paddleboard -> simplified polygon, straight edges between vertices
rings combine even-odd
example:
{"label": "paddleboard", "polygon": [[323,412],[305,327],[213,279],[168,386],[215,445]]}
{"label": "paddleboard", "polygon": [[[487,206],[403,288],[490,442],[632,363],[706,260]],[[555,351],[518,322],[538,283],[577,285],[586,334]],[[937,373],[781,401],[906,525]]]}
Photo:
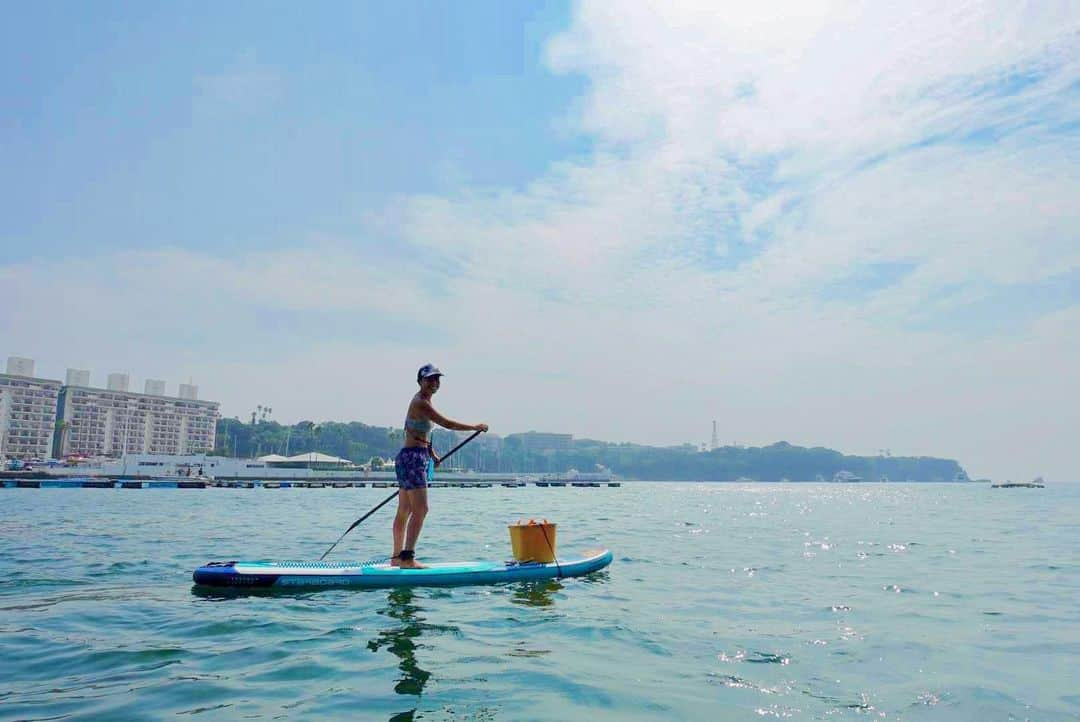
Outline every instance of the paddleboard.
{"label": "paddleboard", "polygon": [[582,557],[562,559],[551,563],[527,562],[466,562],[429,564],[425,569],[401,569],[383,562],[234,561],[209,563],[193,571],[193,580],[196,585],[223,587],[266,588],[330,587],[386,588],[393,587],[475,585],[581,576],[608,566],[612,560],[612,553],[606,549],[587,552]]}

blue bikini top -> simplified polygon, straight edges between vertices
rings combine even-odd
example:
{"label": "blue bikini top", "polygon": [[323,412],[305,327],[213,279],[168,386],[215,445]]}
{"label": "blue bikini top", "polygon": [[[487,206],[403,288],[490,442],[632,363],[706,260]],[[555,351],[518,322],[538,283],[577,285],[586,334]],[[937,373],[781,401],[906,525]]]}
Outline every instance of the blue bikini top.
{"label": "blue bikini top", "polygon": [[426,438],[429,436],[434,427],[434,423],[429,420],[414,420],[407,417],[404,423],[405,428],[420,433]]}

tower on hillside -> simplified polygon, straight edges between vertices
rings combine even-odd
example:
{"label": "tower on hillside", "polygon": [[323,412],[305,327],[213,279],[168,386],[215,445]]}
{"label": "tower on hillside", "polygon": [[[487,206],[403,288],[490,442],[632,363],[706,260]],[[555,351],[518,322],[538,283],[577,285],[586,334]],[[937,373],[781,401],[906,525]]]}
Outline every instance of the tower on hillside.
{"label": "tower on hillside", "polygon": [[713,419],[712,426],[712,434],[711,439],[710,450],[716,450],[719,446],[717,426],[717,421]]}

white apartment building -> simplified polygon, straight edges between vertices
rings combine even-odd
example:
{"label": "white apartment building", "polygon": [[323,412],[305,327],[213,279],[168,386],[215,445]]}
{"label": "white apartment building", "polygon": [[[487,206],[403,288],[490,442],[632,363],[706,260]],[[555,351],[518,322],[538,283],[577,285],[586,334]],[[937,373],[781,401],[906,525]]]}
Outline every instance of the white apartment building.
{"label": "white apartment building", "polygon": [[[65,386],[60,393],[58,415],[59,434],[55,450],[58,457],[79,454],[86,456],[120,456],[124,454],[203,454],[213,451],[216,435],[216,423],[220,416],[219,403],[151,394],[141,394],[123,390]],[[110,385],[127,385],[114,383],[115,379],[110,378]]]}
{"label": "white apartment building", "polygon": [[525,450],[540,452],[556,450],[563,451],[572,449],[573,434],[549,433],[530,431],[522,433],[510,434],[505,438],[519,440]]}
{"label": "white apartment building", "polygon": [[33,378],[33,360],[9,358],[8,369],[19,373],[0,374],[0,457],[23,459],[48,458],[52,449],[55,424],[57,399],[61,386],[61,381]]}

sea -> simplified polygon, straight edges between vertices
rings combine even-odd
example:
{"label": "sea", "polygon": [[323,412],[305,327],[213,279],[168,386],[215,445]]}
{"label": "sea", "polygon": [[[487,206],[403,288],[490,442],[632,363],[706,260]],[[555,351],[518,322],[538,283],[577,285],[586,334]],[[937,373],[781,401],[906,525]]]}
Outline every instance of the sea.
{"label": "sea", "polygon": [[[477,587],[224,593],[192,587],[192,569],[214,559],[317,559],[350,524],[391,493],[385,489],[0,489],[0,720],[586,720],[1046,720],[1080,720],[1080,484],[1048,484],[1045,489],[993,489],[984,484],[768,484],[625,482],[620,488],[434,488],[417,558],[429,562],[509,558],[508,523],[534,518],[556,522],[559,556],[602,546],[615,552],[611,567],[583,578]],[[352,531],[329,558],[362,560],[389,554],[392,509],[389,505]]]}

